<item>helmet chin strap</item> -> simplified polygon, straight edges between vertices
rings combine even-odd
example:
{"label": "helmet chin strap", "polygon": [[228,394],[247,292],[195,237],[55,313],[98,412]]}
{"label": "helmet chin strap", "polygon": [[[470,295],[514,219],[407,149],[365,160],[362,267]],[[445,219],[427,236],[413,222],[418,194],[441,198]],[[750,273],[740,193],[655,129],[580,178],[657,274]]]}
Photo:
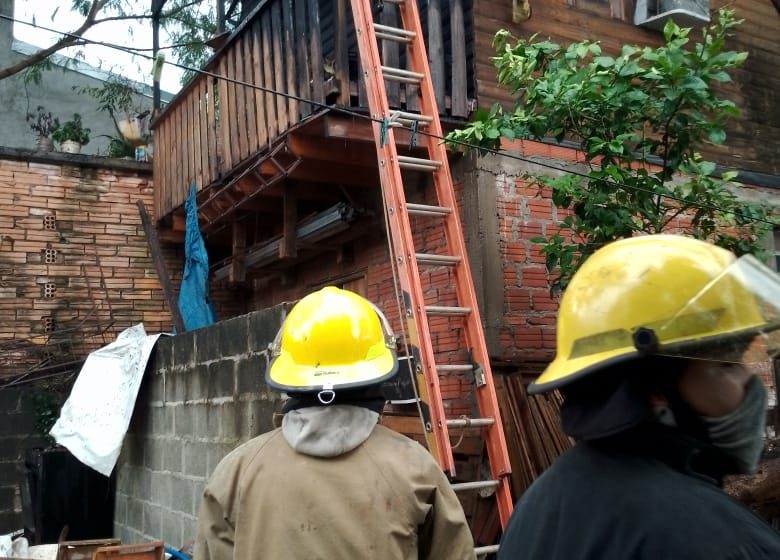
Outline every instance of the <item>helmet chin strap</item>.
{"label": "helmet chin strap", "polygon": [[317,400],[324,405],[328,405],[332,403],[335,399],[336,395],[332,384],[325,384],[321,390],[317,394]]}

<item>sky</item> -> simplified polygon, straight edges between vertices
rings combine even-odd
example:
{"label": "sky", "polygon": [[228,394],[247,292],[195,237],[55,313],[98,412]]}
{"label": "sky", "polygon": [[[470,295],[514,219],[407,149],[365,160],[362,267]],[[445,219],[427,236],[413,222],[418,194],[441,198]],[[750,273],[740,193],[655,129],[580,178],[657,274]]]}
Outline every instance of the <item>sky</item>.
{"label": "sky", "polygon": [[[79,14],[70,10],[72,0],[16,0],[15,11],[14,38],[43,48],[51,45],[60,35],[19,23],[19,21],[33,22],[50,29],[72,31],[80,26],[84,18]],[[84,54],[83,61],[104,71],[111,71],[131,79],[151,85],[152,60],[98,45],[89,45],[81,47],[60,50],[58,54],[74,58],[79,50]],[[105,22],[89,30],[84,36],[88,39],[136,48],[152,48],[152,31],[151,20],[140,23],[125,21]],[[161,88],[171,93],[177,92],[180,88],[179,79],[182,71],[170,64],[166,64],[161,75]],[[161,29],[160,45],[164,46],[169,39]],[[167,60],[172,60],[169,54]]]}

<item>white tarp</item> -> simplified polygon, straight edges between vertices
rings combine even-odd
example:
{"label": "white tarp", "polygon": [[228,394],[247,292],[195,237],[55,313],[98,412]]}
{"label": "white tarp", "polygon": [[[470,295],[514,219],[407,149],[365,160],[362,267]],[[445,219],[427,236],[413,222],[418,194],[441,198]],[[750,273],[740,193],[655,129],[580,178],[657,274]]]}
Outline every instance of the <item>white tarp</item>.
{"label": "white tarp", "polygon": [[133,410],[145,368],[152,350],[160,334],[147,336],[142,323],[121,332],[114,342],[89,354],[77,378],[69,397],[63,406],[59,418],[51,430],[50,435],[82,462],[106,476],[110,475],[117,461]]}

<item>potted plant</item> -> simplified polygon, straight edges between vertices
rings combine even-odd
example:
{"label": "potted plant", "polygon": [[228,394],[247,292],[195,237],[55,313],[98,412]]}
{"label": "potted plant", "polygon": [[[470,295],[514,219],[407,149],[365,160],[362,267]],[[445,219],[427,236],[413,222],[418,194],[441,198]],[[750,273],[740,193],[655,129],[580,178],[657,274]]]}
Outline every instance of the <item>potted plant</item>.
{"label": "potted plant", "polygon": [[118,76],[112,76],[100,87],[73,87],[80,93],[86,93],[95,99],[98,103],[98,109],[107,112],[113,121],[117,131],[126,142],[135,147],[148,143],[149,137],[149,110],[143,111],[135,102],[135,96],[140,94],[128,79]]}
{"label": "potted plant", "polygon": [[59,143],[63,152],[72,153],[80,153],[82,146],[89,143],[91,129],[83,127],[82,120],[80,114],[74,113],[72,119],[64,123],[52,131],[52,139]]}
{"label": "potted plant", "polygon": [[35,113],[31,112],[27,112],[26,119],[31,129],[37,136],[36,144],[38,150],[45,151],[53,151],[53,143],[51,137],[52,132],[59,127],[59,122],[57,118],[52,117],[52,113],[48,111],[42,106],[38,106]]}

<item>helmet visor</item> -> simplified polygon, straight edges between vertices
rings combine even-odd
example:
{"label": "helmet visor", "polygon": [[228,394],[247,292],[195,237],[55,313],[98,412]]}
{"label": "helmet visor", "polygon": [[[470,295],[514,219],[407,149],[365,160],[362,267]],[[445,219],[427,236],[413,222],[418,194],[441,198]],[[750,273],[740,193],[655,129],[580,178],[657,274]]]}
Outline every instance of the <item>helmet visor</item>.
{"label": "helmet visor", "polygon": [[634,332],[633,338],[637,350],[660,355],[729,362],[743,362],[746,366],[759,367],[768,363],[770,358],[780,351],[780,276],[751,255],[746,255],[737,259],[689,300],[674,316],[655,325],[643,325]]}

